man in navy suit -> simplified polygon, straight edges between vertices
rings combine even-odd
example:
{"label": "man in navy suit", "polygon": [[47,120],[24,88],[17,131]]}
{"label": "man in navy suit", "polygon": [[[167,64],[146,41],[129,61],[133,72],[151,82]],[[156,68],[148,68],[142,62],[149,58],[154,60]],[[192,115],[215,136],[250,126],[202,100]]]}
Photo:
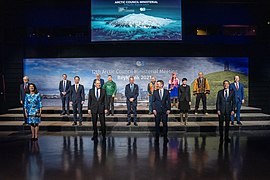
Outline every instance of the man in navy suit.
{"label": "man in navy suit", "polygon": [[103,88],[104,83],[104,79],[101,79],[101,75],[100,74],[96,74],[96,79],[95,78],[92,85],[92,89],[96,88],[95,87],[95,83],[97,79],[98,81],[99,80],[101,84],[101,88]]}
{"label": "man in navy suit", "polygon": [[75,76],[74,79],[75,84],[71,86],[70,91],[70,101],[73,108],[73,119],[74,121],[72,125],[74,126],[77,125],[77,112],[79,115],[79,126],[82,126],[82,108],[85,100],[85,96],[84,87],[83,85],[79,84],[80,78],[79,76]]}
{"label": "man in navy suit", "polygon": [[26,91],[28,90],[29,78],[28,76],[24,76],[23,79],[23,84],[20,85],[20,104],[22,104],[23,110],[24,120],[23,125],[27,124],[27,119],[25,114],[24,103]]}
{"label": "man in navy suit", "polygon": [[[237,123],[238,125],[242,125],[242,123],[240,121],[240,113],[241,107],[244,102],[244,86],[241,82],[240,84],[240,78],[239,76],[235,76],[234,79],[234,83],[231,83],[230,86],[230,90],[233,90],[235,93],[236,112],[236,117]],[[231,125],[234,125],[234,121],[235,115],[232,115],[231,118]]]}
{"label": "man in navy suit", "polygon": [[217,113],[219,117],[219,126],[220,142],[223,142],[223,130],[224,120],[225,122],[225,143],[229,143],[230,142],[229,135],[229,126],[230,116],[233,115],[234,115],[235,105],[235,95],[234,91],[229,89],[230,83],[227,79],[223,83],[224,89],[220,90],[217,95],[216,106]]}
{"label": "man in navy suit", "polygon": [[101,85],[100,80],[96,80],[95,84],[95,88],[89,90],[88,101],[88,114],[91,114],[94,133],[92,139],[93,141],[97,141],[98,133],[97,126],[97,122],[98,118],[100,120],[101,128],[103,139],[104,141],[106,138],[106,132],[105,115],[108,111],[107,97],[106,90],[101,88]]}
{"label": "man in navy suit", "polygon": [[[61,115],[65,115],[65,114],[69,115],[69,90],[71,86],[71,81],[67,80],[67,75],[65,74],[62,75],[63,78],[64,79],[59,82],[59,87],[60,95],[62,103],[62,111]],[[67,110],[65,110],[65,105],[67,106]]]}
{"label": "man in navy suit", "polygon": [[167,124],[168,120],[168,116],[171,110],[170,94],[168,90],[164,89],[164,83],[162,80],[158,80],[157,83],[159,89],[155,90],[153,93],[153,112],[155,116],[155,121],[156,137],[156,141],[160,140],[159,139],[160,129],[160,124],[161,120],[163,124],[163,130],[164,142],[168,142],[167,134],[168,132],[168,126]]}
{"label": "man in navy suit", "polygon": [[133,111],[134,125],[137,126],[138,126],[137,121],[137,98],[139,94],[139,89],[138,85],[134,83],[134,77],[133,76],[129,77],[129,84],[127,84],[125,88],[125,93],[127,106],[127,110],[128,116],[127,114],[128,120],[127,126],[129,126],[131,123],[131,110]]}

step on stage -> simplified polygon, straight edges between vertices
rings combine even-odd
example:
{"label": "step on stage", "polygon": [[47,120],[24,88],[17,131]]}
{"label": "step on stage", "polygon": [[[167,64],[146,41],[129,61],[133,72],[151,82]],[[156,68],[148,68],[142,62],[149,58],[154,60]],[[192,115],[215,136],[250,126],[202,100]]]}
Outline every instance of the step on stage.
{"label": "step on stage", "polygon": [[[194,116],[194,109],[191,109],[187,126],[180,122],[179,110],[173,108],[170,115],[168,124],[170,132],[182,131],[187,132],[214,132],[218,130],[218,118],[214,107],[208,107],[208,115],[200,114]],[[120,132],[154,132],[154,114],[149,115],[147,106],[138,106],[138,122],[139,126],[135,127],[133,124],[130,126],[126,126],[127,120],[127,112],[126,107],[115,107],[115,112],[114,116],[106,116],[107,133]],[[61,116],[61,107],[44,107],[42,114],[42,121],[40,125],[40,129],[46,131],[92,131],[92,126],[91,119],[87,113],[87,108],[83,107],[83,126],[72,126],[73,118],[72,111],[69,112],[71,113],[68,117],[67,115]],[[239,126],[238,125],[230,126],[231,130],[270,130],[270,115],[263,113],[261,109],[252,107],[245,107],[243,106],[241,110],[241,121],[243,125]],[[29,130],[30,126],[22,126],[23,121],[22,108],[15,108],[9,110],[7,114],[0,115],[0,130],[4,131]]]}

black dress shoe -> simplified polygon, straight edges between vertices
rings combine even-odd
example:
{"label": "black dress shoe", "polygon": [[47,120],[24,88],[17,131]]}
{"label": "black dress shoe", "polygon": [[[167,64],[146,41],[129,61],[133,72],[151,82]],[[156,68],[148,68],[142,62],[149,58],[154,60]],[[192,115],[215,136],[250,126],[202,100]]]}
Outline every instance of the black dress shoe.
{"label": "black dress shoe", "polygon": [[35,141],[35,138],[31,138],[31,141]]}
{"label": "black dress shoe", "polygon": [[79,126],[82,126],[82,122],[79,122]]}
{"label": "black dress shoe", "polygon": [[234,122],[232,120],[231,123],[232,127],[234,124]]}
{"label": "black dress shoe", "polygon": [[225,143],[230,143],[231,142],[230,138],[225,138]]}
{"label": "black dress shoe", "polygon": [[130,126],[132,124],[129,122],[125,125]]}
{"label": "black dress shoe", "polygon": [[241,125],[243,124],[239,121],[238,123],[237,121],[237,125]]}
{"label": "black dress shoe", "polygon": [[73,126],[77,125],[77,122],[73,122],[72,126]]}
{"label": "black dress shoe", "polygon": [[93,141],[98,141],[98,140],[97,136],[94,136],[90,139]]}
{"label": "black dress shoe", "polygon": [[68,111],[67,115],[69,116],[70,114]]}
{"label": "black dress shoe", "polygon": [[164,137],[164,143],[168,143],[169,141],[170,140],[166,137]]}
{"label": "black dress shoe", "polygon": [[138,126],[138,125],[135,121],[134,126]]}

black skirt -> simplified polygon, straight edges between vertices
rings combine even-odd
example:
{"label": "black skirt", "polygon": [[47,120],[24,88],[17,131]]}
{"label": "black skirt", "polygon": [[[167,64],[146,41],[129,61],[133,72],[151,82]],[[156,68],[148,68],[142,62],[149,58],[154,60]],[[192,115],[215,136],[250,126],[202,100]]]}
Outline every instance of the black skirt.
{"label": "black skirt", "polygon": [[184,100],[183,101],[179,101],[179,107],[180,111],[189,111],[190,110],[190,106],[188,101]]}

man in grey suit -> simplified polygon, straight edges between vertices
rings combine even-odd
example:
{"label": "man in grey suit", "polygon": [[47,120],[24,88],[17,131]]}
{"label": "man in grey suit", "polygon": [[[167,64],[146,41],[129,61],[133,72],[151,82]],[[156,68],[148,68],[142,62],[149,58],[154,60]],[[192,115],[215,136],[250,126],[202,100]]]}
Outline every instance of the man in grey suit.
{"label": "man in grey suit", "polygon": [[127,110],[128,116],[127,114],[128,120],[127,126],[131,125],[131,111],[133,111],[134,125],[137,126],[138,126],[137,121],[137,98],[139,94],[139,89],[138,85],[134,83],[134,77],[132,76],[130,77],[129,78],[129,84],[127,84],[125,88],[125,93],[127,106]]}
{"label": "man in grey suit", "polygon": [[[71,81],[67,80],[67,75],[65,74],[62,75],[63,78],[64,79],[59,82],[59,89],[60,95],[62,102],[62,111],[61,115],[65,115],[65,114],[69,115],[69,90],[71,86]],[[65,109],[65,105],[67,106],[67,110]]]}
{"label": "man in grey suit", "polygon": [[83,120],[82,113],[82,109],[85,99],[85,97],[84,86],[80,84],[79,85],[80,79],[79,75],[74,77],[74,82],[75,84],[71,86],[70,91],[70,101],[73,108],[73,119],[74,121],[72,125],[74,126],[77,125],[77,112],[79,115],[79,126],[82,126],[82,118]]}
{"label": "man in grey suit", "polygon": [[227,79],[223,83],[224,89],[220,90],[217,95],[216,106],[217,113],[219,118],[219,126],[220,142],[223,142],[223,130],[224,120],[225,122],[225,143],[229,143],[230,142],[229,135],[229,128],[230,116],[233,115],[234,115],[235,107],[235,95],[234,91],[229,89],[230,83]]}
{"label": "man in grey suit", "polygon": [[24,103],[25,95],[28,89],[29,79],[29,77],[28,76],[24,76],[23,78],[23,82],[20,86],[20,104],[22,105],[23,109],[24,120],[23,124],[24,126],[27,122],[27,119],[25,114]]}

